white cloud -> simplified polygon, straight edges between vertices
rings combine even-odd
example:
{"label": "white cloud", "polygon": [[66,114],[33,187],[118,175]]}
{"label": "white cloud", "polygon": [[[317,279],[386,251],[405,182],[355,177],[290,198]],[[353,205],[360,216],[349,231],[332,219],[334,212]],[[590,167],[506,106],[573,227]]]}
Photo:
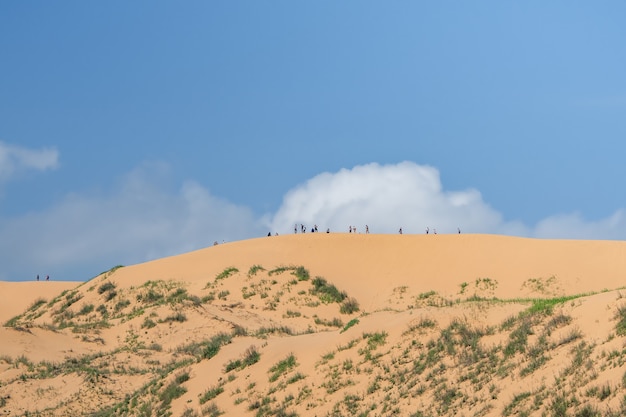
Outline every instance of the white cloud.
{"label": "white cloud", "polygon": [[59,155],[57,150],[53,148],[45,148],[35,150],[8,144],[0,141],[0,181],[5,181],[9,179],[17,173],[27,170],[37,170],[42,171],[57,168],[59,163],[58,161]]}
{"label": "white cloud", "polygon": [[371,233],[397,233],[401,226],[404,233],[424,233],[426,227],[437,229],[438,233],[455,233],[458,228],[467,233],[486,233],[543,238],[564,239],[626,239],[626,210],[620,209],[606,218],[592,221],[584,219],[580,213],[552,215],[533,226],[526,225],[519,221],[509,221],[485,202],[479,191],[472,189],[457,191],[444,190],[437,169],[408,162],[392,165],[381,165],[374,163],[341,170],[336,173],[322,173],[286,193],[281,207],[269,222],[272,229],[284,233],[293,233],[294,224],[304,224],[309,228],[316,223],[323,232],[327,227],[334,231],[348,232],[348,226],[356,226],[358,231],[363,233],[367,224]]}
{"label": "white cloud", "polygon": [[115,191],[105,195],[69,195],[62,201],[46,211],[0,221],[0,262],[3,266],[0,279],[28,279],[31,275],[57,272],[56,279],[86,279],[116,264],[131,264],[188,251],[212,245],[214,241],[222,242],[263,235],[264,228],[249,209],[217,198],[199,184],[189,180],[172,193],[160,185],[167,179],[161,165],[142,166],[122,179]]}
{"label": "white cloud", "polygon": [[323,173],[288,192],[281,207],[271,221],[272,229],[284,233],[293,231],[294,225],[302,223],[310,227],[316,223],[323,230],[329,228],[333,231],[348,231],[349,226],[356,226],[358,231],[363,232],[368,224],[371,233],[395,233],[402,227],[404,233],[423,233],[427,227],[442,233],[454,233],[459,228],[467,232],[495,232],[501,228],[520,229],[519,224],[504,224],[501,215],[486,204],[477,190],[471,189],[460,191],[444,191],[437,170],[429,166],[421,166],[411,162],[404,162],[394,165],[381,165],[374,163],[355,167],[350,170],[344,169],[336,173]]}
{"label": "white cloud", "polygon": [[557,215],[549,217],[539,222],[534,229],[533,236],[541,238],[585,239],[597,239],[601,240],[626,239],[626,214],[624,209],[620,209],[607,218],[593,221],[585,220],[580,213],[576,213]]}

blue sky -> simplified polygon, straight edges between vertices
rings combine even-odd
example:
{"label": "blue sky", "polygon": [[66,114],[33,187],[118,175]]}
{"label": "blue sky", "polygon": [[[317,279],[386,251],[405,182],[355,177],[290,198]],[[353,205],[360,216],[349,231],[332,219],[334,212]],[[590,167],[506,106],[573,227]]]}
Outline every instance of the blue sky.
{"label": "blue sky", "polygon": [[85,280],[117,264],[131,264],[220,243],[266,235],[268,231],[291,234],[295,223],[347,232],[349,224],[378,233],[423,233],[426,227],[445,233],[457,231],[507,234],[546,238],[626,239],[626,199],[620,183],[626,176],[626,31],[624,2],[498,2],[242,1],[134,2],[31,1],[0,4],[0,280],[32,279],[37,273],[58,279]]}

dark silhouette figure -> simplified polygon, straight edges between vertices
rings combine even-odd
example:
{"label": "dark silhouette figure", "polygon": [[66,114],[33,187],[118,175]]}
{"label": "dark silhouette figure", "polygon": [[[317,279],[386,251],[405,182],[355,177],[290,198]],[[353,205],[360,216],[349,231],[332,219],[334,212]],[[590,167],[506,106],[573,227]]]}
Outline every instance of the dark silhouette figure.
{"label": "dark silhouette figure", "polygon": [[37,273],[36,280],[39,281],[39,276]]}
{"label": "dark silhouette figure", "polygon": [[399,230],[399,234],[402,234],[403,232],[401,227]]}
{"label": "dark silhouette figure", "polygon": [[367,234],[369,234],[369,229],[368,225],[366,225],[365,232]]}
{"label": "dark silhouette figure", "polygon": [[46,281],[49,281],[49,275],[46,276]]}

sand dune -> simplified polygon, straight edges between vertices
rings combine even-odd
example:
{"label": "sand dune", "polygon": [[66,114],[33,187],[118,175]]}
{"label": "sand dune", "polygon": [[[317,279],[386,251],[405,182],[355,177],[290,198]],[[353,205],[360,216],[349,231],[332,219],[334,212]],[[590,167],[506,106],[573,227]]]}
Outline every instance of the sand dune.
{"label": "sand dune", "polygon": [[0,416],[39,412],[43,415],[159,415],[169,411],[176,415],[365,415],[465,416],[552,415],[562,408],[570,415],[623,415],[626,317],[621,325],[626,268],[626,242],[611,241],[544,240],[485,235],[375,235],[322,233],[271,237],[229,243],[142,264],[114,269],[86,283],[0,283],[0,318],[11,326],[0,329]]}
{"label": "sand dune", "polygon": [[3,323],[21,313],[29,307],[35,300],[42,299],[48,301],[63,291],[76,287],[81,282],[59,282],[55,281],[23,282],[6,282],[0,281],[0,322]]}

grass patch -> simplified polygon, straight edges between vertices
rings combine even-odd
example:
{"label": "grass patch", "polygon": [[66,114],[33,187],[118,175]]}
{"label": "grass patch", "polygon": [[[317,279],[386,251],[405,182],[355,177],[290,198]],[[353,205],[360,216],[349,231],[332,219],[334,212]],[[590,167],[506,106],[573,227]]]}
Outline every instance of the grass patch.
{"label": "grass patch", "polygon": [[334,318],[331,320],[322,319],[318,317],[315,317],[314,321],[316,325],[321,325],[329,327],[334,327],[338,328],[343,326],[343,322],[338,318]]}
{"label": "grass patch", "polygon": [[189,373],[183,373],[176,376],[175,380],[166,387],[159,397],[162,402],[163,407],[168,407],[174,399],[178,398],[187,392],[187,389],[180,385],[189,379]]}
{"label": "grass patch", "polygon": [[152,288],[149,288],[146,292],[138,294],[136,297],[137,301],[147,304],[153,305],[154,304],[159,304],[164,301],[164,295]]}
{"label": "grass patch", "polygon": [[218,353],[221,347],[231,342],[232,338],[231,336],[225,333],[219,333],[210,339],[185,345],[177,348],[177,352],[187,354],[195,357],[197,360],[210,359]]}
{"label": "grass patch", "polygon": [[162,322],[184,322],[188,319],[187,318],[185,314],[181,312],[178,312],[165,318]]}
{"label": "grass patch", "polygon": [[213,417],[217,417],[223,414],[224,414],[218,407],[216,404],[212,403],[202,409],[202,415],[204,416]]}
{"label": "grass patch", "polygon": [[359,311],[359,304],[357,300],[353,297],[352,297],[345,299],[342,303],[340,309],[340,313],[345,314],[352,314]]}
{"label": "grass patch", "polygon": [[383,332],[369,333],[363,333],[363,339],[367,339],[368,349],[373,350],[380,346],[384,345],[386,342],[387,332]]}
{"label": "grass patch", "polygon": [[339,303],[343,301],[348,295],[344,292],[340,292],[333,284],[329,284],[324,278],[318,276],[314,279],[312,281],[314,288],[310,290],[310,293],[317,296],[322,302],[327,303],[331,303],[335,302]]}
{"label": "grass patch", "polygon": [[200,404],[203,404],[215,398],[220,394],[224,392],[224,388],[221,386],[216,386],[218,387],[211,388],[206,391],[200,396],[199,400]]}
{"label": "grass patch", "polygon": [[106,274],[106,276],[109,276],[115,272],[119,269],[124,267],[124,265],[116,265],[108,270],[101,273],[96,276],[98,276]]}
{"label": "grass patch", "polygon": [[280,334],[293,335],[294,333],[292,329],[286,326],[279,326],[277,327],[262,327],[258,329],[255,333],[255,336],[260,337],[262,337],[268,334]]}
{"label": "grass patch", "polygon": [[300,281],[305,281],[310,279],[310,276],[309,271],[302,266],[298,266],[293,270],[292,275],[293,275]]}
{"label": "grass patch", "polygon": [[227,373],[233,370],[237,369],[241,370],[256,363],[260,360],[260,354],[255,346],[250,346],[246,351],[242,359],[234,360],[227,363],[225,367],[225,372]]}
{"label": "grass patch", "polygon": [[341,331],[341,333],[342,333],[346,331],[350,328],[359,323],[359,319],[358,318],[354,318],[347,323]]}
{"label": "grass patch", "polygon": [[275,274],[281,274],[287,271],[292,271],[297,267],[293,266],[280,266],[268,272],[268,275],[271,276]]}
{"label": "grass patch", "polygon": [[19,321],[22,317],[22,315],[18,315],[14,317],[5,322],[4,326],[7,327],[16,327]]}
{"label": "grass patch", "polygon": [[28,309],[28,311],[33,311],[40,307],[42,305],[47,303],[47,300],[43,298],[38,298],[32,303]]}
{"label": "grass patch", "polygon": [[531,326],[531,320],[528,318],[524,318],[520,323],[518,327],[510,333],[509,338],[510,339],[508,343],[504,349],[505,356],[509,357],[513,355],[518,352],[521,353],[525,352],[527,345],[529,335],[533,334]]}
{"label": "grass patch", "polygon": [[291,353],[288,357],[280,361],[276,364],[270,368],[270,372],[272,373],[269,378],[269,382],[273,382],[277,380],[280,376],[286,373],[291,369],[297,365],[295,356]]}
{"label": "grass patch", "polygon": [[131,302],[129,300],[123,299],[125,300],[121,300],[115,304],[115,311],[117,312],[121,310],[130,305]]}
{"label": "grass patch", "polygon": [[168,296],[166,301],[173,304],[180,303],[189,297],[185,288],[181,288],[179,287],[172,293]]}
{"label": "grass patch", "polygon": [[250,277],[255,275],[260,271],[265,271],[265,269],[260,265],[255,265],[251,266],[247,274],[249,278]]}
{"label": "grass patch", "polygon": [[158,324],[148,317],[147,316],[144,320],[144,321],[141,326],[141,328],[148,329],[155,327]]}
{"label": "grass patch", "polygon": [[77,314],[78,315],[83,315],[91,313],[95,308],[93,304],[87,304],[86,306],[85,304]]}
{"label": "grass patch", "polygon": [[115,284],[112,282],[108,281],[104,283],[97,289],[98,294],[102,294],[113,290],[116,288],[116,284]]}
{"label": "grass patch", "polygon": [[240,271],[235,267],[228,267],[216,276],[215,281],[216,282],[227,278]]}
{"label": "grass patch", "polygon": [[622,336],[626,336],[626,306],[619,306],[616,315],[616,317],[618,321],[616,325],[616,331],[617,335]]}

